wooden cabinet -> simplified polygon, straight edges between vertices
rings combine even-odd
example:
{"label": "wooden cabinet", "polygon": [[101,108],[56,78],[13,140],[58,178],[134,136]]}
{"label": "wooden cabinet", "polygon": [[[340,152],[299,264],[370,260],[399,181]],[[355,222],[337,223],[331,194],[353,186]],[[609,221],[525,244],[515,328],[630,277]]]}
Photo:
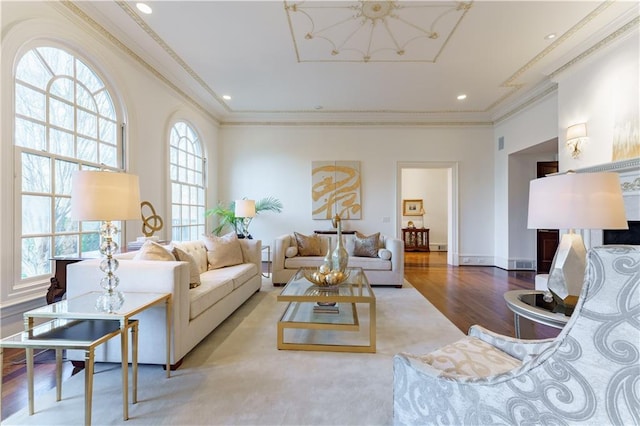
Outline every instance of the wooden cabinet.
{"label": "wooden cabinet", "polygon": [[405,247],[405,251],[409,252],[412,251],[418,251],[429,252],[429,229],[425,228],[402,228],[403,235],[403,239]]}

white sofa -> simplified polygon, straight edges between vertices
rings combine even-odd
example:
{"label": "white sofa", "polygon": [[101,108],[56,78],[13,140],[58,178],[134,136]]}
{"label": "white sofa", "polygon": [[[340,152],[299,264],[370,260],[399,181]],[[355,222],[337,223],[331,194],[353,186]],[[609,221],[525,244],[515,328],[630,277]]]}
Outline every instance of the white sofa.
{"label": "white sofa", "polygon": [[[401,287],[404,281],[404,244],[401,239],[383,235],[379,236],[379,247],[387,250],[390,254],[390,260],[379,257],[362,257],[353,255],[354,235],[343,235],[344,246],[349,254],[348,267],[361,267],[371,285],[390,285]],[[286,284],[300,267],[319,267],[324,262],[324,254],[320,256],[301,256],[297,254],[287,258],[287,248],[292,247],[297,247],[297,241],[294,233],[279,236],[275,239],[273,247],[272,281],[275,286]],[[337,241],[335,235],[319,235],[321,242],[321,252],[326,253],[330,240],[333,248]]]}
{"label": "white sofa", "polygon": [[[261,287],[261,240],[240,240],[239,243],[242,251],[243,263],[208,271],[207,249],[203,241],[182,242],[177,245],[194,257],[199,266],[201,285],[190,289],[190,263],[182,261],[134,260],[137,252],[118,254],[119,267],[116,273],[120,280],[118,289],[124,292],[171,292],[173,300],[171,359],[172,369],[177,368],[185,355]],[[166,325],[165,305],[159,305],[146,310],[136,317],[139,321],[139,362],[147,364],[166,364]],[[99,269],[99,260],[88,260],[69,265],[67,281],[67,297],[71,298],[90,291],[101,291],[99,283],[103,274]],[[96,349],[94,358],[98,362],[121,362],[119,339],[112,339]],[[69,350],[68,358],[72,360],[83,360],[82,352]]]}

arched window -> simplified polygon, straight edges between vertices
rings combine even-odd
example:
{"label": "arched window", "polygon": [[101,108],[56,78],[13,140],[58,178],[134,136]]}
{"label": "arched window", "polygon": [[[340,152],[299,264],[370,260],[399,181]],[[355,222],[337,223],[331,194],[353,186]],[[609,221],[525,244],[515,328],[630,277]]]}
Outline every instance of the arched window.
{"label": "arched window", "polygon": [[70,219],[71,178],[73,171],[95,169],[122,170],[122,142],[119,136],[116,114],[112,98],[101,79],[87,64],[70,52],[56,47],[38,47],[30,50],[20,58],[15,72],[14,139],[17,167],[16,192],[20,198],[17,203],[21,220],[15,225],[20,240],[21,280],[29,280],[51,274],[51,258],[59,256],[75,257],[99,249],[99,222],[75,222]]}
{"label": "arched window", "polygon": [[205,161],[200,141],[196,133],[190,125],[183,121],[175,123],[170,132],[170,150],[169,161],[171,188],[172,240],[182,241],[197,240],[205,231],[205,189],[204,185],[205,179],[204,169]]}

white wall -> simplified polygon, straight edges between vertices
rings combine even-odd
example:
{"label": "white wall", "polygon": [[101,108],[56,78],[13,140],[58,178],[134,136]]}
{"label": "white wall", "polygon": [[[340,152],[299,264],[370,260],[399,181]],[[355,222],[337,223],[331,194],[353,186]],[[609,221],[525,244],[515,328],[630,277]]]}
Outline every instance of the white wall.
{"label": "white wall", "polygon": [[402,199],[422,199],[425,212],[425,216],[402,216],[402,223],[404,228],[409,220],[413,221],[416,227],[422,227],[429,228],[429,234],[430,246],[433,251],[438,250],[438,246],[445,246],[444,252],[448,241],[448,174],[447,168],[439,169],[419,169],[402,169]]}
{"label": "white wall", "polygon": [[[528,179],[535,177],[535,160],[528,158],[527,165],[523,165],[522,160],[510,164],[510,156],[525,149],[542,143],[557,136],[557,97],[555,93],[551,93],[528,108],[517,114],[497,124],[494,131],[495,142],[494,147],[496,165],[495,170],[495,265],[507,269],[513,268],[516,260],[527,259],[531,261],[535,261],[535,231],[522,228],[522,223],[526,223],[526,205],[515,203],[510,203],[510,196],[520,194],[520,200],[528,199]],[[510,243],[514,238],[522,241],[514,247],[514,254],[510,250]],[[498,141],[500,137],[504,137],[504,149],[497,150]],[[512,235],[510,223],[517,222],[513,229],[521,229],[516,235]]]}
{"label": "white wall", "polygon": [[[616,125],[620,123],[631,123],[635,128],[636,142],[638,138],[640,91],[639,87],[640,65],[639,57],[640,47],[640,36],[637,28],[614,42],[605,50],[600,50],[587,59],[555,77],[558,83],[559,169],[563,171],[607,163],[612,161],[613,142]],[[573,159],[565,148],[567,127],[577,123],[587,123],[588,139],[584,146],[582,155],[577,159]]]}
{"label": "white wall", "polygon": [[[12,79],[15,60],[18,54],[40,44],[53,42],[76,53],[95,69],[113,92],[116,105],[122,108],[126,125],[127,171],[140,176],[141,199],[150,201],[164,220],[165,228],[159,235],[164,238],[170,235],[167,227],[170,223],[167,166],[168,129],[175,120],[183,119],[191,123],[198,131],[209,160],[208,200],[217,200],[218,183],[215,172],[219,159],[216,121],[195,107],[157,78],[153,76],[139,63],[76,21],[74,16],[65,17],[64,8],[56,7],[55,2],[2,2],[2,55],[0,85],[2,116],[0,153],[1,199],[14,207],[13,169],[14,165],[12,128],[13,116]],[[27,290],[18,285],[19,259],[14,258],[15,248],[19,241],[15,234],[20,218],[13,215],[14,208],[0,208],[0,302],[3,335],[21,328],[23,310],[44,304],[46,290],[49,285],[48,277]],[[142,234],[140,221],[128,221],[122,241],[129,241]]]}
{"label": "white wall", "polygon": [[400,162],[459,162],[460,256],[469,255],[493,258],[493,159],[491,149],[491,129],[484,127],[452,128],[353,126],[322,126],[223,126],[220,133],[222,162],[220,166],[221,200],[227,201],[242,197],[257,198],[272,196],[279,198],[284,204],[284,211],[280,214],[267,213],[254,219],[251,225],[251,234],[270,244],[277,236],[294,231],[309,233],[316,229],[327,229],[330,225],[324,221],[311,220],[311,162],[315,160],[356,160],[361,162],[363,220],[351,220],[344,223],[346,229],[355,229],[366,234],[377,232],[397,236],[400,231],[396,227],[401,206],[396,204],[396,165]]}

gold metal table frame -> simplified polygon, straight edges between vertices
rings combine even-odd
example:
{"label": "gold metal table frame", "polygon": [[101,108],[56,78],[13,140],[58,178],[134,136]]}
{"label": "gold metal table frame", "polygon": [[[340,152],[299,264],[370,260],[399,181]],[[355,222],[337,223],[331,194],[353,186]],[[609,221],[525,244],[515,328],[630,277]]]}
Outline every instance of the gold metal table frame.
{"label": "gold metal table frame", "polygon": [[[82,295],[38,308],[24,313],[25,333],[33,329],[35,318],[77,320],[103,320],[116,321],[119,326],[117,332],[121,337],[121,356],[123,391],[123,419],[128,421],[128,376],[128,344],[127,331],[133,323],[138,322],[132,317],[153,306],[164,303],[166,311],[166,377],[170,378],[172,294],[166,293],[124,292],[124,302],[122,307],[115,312],[111,313],[98,311],[95,307],[96,300],[103,293],[99,292],[90,292]],[[132,403],[137,403],[137,345],[131,348],[136,361],[133,365],[134,370]],[[29,413],[33,414],[33,401],[30,400]],[[27,359],[33,349],[27,348]],[[89,370],[84,373],[89,375]]]}
{"label": "gold metal table frame", "polygon": [[[304,278],[304,268],[301,268],[289,281],[277,297],[278,302],[289,302],[277,324],[277,348],[283,350],[297,350],[343,352],[376,353],[376,298],[366,276],[361,268],[349,268],[349,277],[347,281],[339,285],[336,290],[326,290],[316,286]],[[349,331],[359,331],[361,325],[357,308],[357,304],[369,304],[369,322],[368,345],[347,344],[315,343],[311,341],[303,342],[285,342],[285,329],[293,329]],[[313,307],[318,303],[336,303],[340,310],[339,314],[314,312]]]}

